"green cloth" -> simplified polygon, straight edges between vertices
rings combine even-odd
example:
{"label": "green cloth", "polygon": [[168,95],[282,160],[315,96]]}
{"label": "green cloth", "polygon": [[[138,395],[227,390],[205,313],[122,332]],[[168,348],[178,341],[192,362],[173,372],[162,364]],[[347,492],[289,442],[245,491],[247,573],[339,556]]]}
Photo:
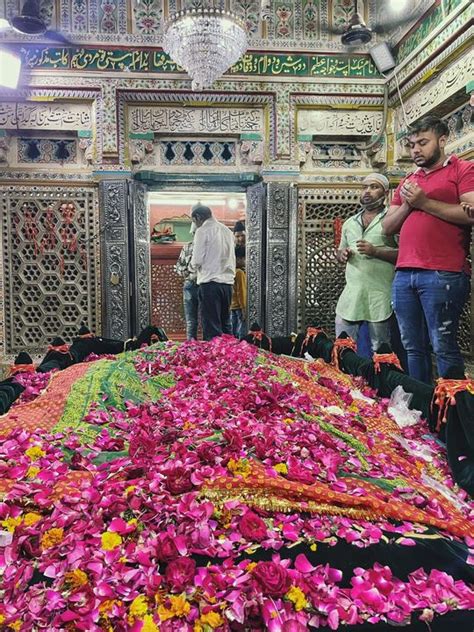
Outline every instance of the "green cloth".
{"label": "green cloth", "polygon": [[336,308],[337,315],[348,321],[359,321],[380,322],[390,317],[393,311],[391,304],[391,288],[395,270],[394,265],[385,261],[359,254],[355,243],[362,239],[378,247],[397,249],[397,244],[394,237],[384,235],[382,231],[382,220],[386,213],[385,209],[374,218],[370,225],[364,230],[362,219],[363,211],[346,220],[343,226],[339,249],[350,248],[352,253],[346,265],[346,285],[338,301]]}

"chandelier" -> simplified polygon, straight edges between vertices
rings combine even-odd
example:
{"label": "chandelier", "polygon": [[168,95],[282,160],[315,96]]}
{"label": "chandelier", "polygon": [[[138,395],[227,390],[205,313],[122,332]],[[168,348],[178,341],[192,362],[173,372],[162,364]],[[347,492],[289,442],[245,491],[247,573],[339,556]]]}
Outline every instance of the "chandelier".
{"label": "chandelier", "polygon": [[226,10],[221,1],[219,7],[213,6],[213,0],[209,0],[208,5],[184,9],[169,16],[164,23],[163,48],[173,61],[186,70],[192,80],[192,90],[198,90],[207,89],[234,64],[235,64],[247,49],[247,31],[244,22],[230,10]]}

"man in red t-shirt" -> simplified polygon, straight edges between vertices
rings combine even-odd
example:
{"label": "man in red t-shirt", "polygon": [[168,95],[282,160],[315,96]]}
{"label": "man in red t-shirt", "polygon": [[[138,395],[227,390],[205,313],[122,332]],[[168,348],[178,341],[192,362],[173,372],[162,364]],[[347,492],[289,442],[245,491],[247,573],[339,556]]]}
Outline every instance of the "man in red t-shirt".
{"label": "man in red t-shirt", "polygon": [[469,250],[471,227],[474,221],[461,204],[474,205],[474,162],[460,159],[453,155],[446,157],[445,150],[449,130],[445,122],[435,116],[426,116],[410,128],[408,142],[412,158],[417,168],[405,177],[396,190],[390,207],[383,221],[384,232],[389,236],[400,232],[398,257],[392,291],[393,306],[399,325],[403,344],[407,352],[409,373],[413,377],[429,383],[431,379],[431,367],[430,342],[436,356],[439,375],[445,378],[451,366],[464,369],[464,362],[456,340],[460,316],[469,292],[469,267],[466,260]]}

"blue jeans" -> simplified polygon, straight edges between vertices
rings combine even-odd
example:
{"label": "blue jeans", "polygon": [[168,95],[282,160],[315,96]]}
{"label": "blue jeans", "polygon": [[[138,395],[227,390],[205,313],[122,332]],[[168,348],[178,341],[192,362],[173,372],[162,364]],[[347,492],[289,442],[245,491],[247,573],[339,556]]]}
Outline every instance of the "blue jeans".
{"label": "blue jeans", "polygon": [[246,328],[245,314],[244,316],[242,309],[238,308],[238,309],[231,309],[232,331],[233,335],[241,341],[247,333]]}
{"label": "blue jeans", "polygon": [[185,280],[183,287],[183,302],[186,327],[186,336],[188,340],[197,339],[198,329],[199,301],[199,287],[195,281]]}
{"label": "blue jeans", "polygon": [[199,297],[200,301],[203,335],[203,340],[210,340],[215,337],[223,334],[232,334],[230,310],[232,295],[233,285],[210,281],[199,285]]}
{"label": "blue jeans", "polygon": [[407,352],[409,375],[426,383],[431,383],[431,362],[430,343],[435,354],[439,376],[444,377],[450,367],[455,366],[464,369],[464,361],[457,342],[457,335],[460,317],[469,292],[469,277],[463,272],[451,272],[414,269],[396,271],[392,289],[393,305],[399,325],[402,343]]}
{"label": "blue jeans", "polygon": [[[380,346],[384,343],[390,344],[391,340],[391,317],[381,322],[367,322],[368,329],[373,353],[377,352]],[[355,342],[358,342],[359,332],[360,328],[364,321],[348,321],[337,315],[336,314],[335,328],[337,338],[344,330]]]}

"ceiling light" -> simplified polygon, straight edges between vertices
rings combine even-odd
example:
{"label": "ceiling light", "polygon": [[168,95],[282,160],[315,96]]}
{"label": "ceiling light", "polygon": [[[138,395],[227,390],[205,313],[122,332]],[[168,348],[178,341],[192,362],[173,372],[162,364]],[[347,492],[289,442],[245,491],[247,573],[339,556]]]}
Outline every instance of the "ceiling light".
{"label": "ceiling light", "polygon": [[21,66],[21,62],[20,58],[6,51],[0,51],[0,86],[10,88],[16,88],[19,80]]}
{"label": "ceiling light", "polygon": [[385,41],[370,48],[369,51],[371,57],[379,72],[382,73],[386,72],[390,70],[396,66],[396,63],[391,52],[389,47]]}
{"label": "ceiling light", "polygon": [[231,66],[235,64],[247,49],[247,30],[243,21],[234,13],[224,8],[214,8],[212,0],[205,0],[202,7],[185,9],[166,18],[164,24],[163,48],[177,64],[186,70],[192,79],[192,90],[209,89]]}

